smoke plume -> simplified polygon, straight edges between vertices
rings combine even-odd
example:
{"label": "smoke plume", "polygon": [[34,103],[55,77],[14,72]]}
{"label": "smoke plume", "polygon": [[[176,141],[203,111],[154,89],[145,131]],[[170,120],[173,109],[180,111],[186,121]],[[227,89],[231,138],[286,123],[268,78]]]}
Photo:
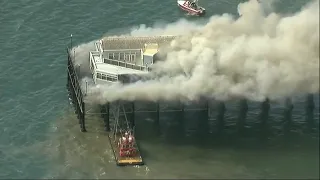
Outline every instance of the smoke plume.
{"label": "smoke plume", "polygon": [[[127,85],[116,84],[105,86],[91,87],[91,99],[103,103],[118,100],[145,100],[156,101],[160,99],[165,100],[196,100],[202,97],[210,97],[220,100],[244,97],[254,101],[263,101],[267,96],[270,100],[303,93],[319,93],[319,1],[314,1],[302,8],[300,12],[285,16],[275,13],[265,13],[260,3],[256,0],[252,0],[238,5],[242,15],[238,18],[227,13],[220,16],[212,16],[207,24],[191,30],[182,36],[172,41],[166,51],[166,59],[153,65],[154,73],[161,73],[161,76],[147,81],[142,81]],[[193,26],[186,26],[187,21],[179,24],[168,26],[171,32],[175,29],[181,31]],[[156,32],[160,35],[167,30],[158,28],[154,31],[149,28],[145,32]],[[138,34],[134,30],[132,34]]]}

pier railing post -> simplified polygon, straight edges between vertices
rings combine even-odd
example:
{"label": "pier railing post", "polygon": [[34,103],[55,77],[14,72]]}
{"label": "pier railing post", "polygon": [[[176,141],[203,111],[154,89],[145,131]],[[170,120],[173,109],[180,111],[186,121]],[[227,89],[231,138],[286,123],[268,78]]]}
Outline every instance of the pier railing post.
{"label": "pier railing post", "polygon": [[71,33],[70,38],[70,49],[71,49],[73,45],[73,40],[72,42],[73,36]]}
{"label": "pier railing post", "polygon": [[70,81],[71,80],[69,75],[70,67],[70,62],[69,57],[70,59],[69,51],[67,48],[67,56],[68,54],[67,63],[67,88],[69,92],[70,90],[70,84],[71,86]]}

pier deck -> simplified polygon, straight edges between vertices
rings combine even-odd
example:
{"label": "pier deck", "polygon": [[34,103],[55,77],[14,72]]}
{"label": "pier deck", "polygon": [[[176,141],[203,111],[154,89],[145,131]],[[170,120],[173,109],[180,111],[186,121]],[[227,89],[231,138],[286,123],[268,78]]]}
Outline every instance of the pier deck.
{"label": "pier deck", "polygon": [[[222,130],[224,126],[224,120],[227,109],[225,102],[215,101],[212,99],[203,99],[204,104],[199,104],[194,107],[189,107],[183,102],[178,101],[176,105],[169,106],[167,102],[163,102],[166,106],[161,108],[162,101],[154,103],[154,109],[151,104],[147,109],[141,109],[132,102],[128,102],[131,107],[129,111],[125,110],[121,114],[119,110],[122,106],[116,104],[116,102],[110,102],[103,105],[98,104],[96,109],[90,108],[91,104],[85,101],[87,94],[88,81],[81,82],[84,77],[88,77],[92,75],[93,80],[92,84],[98,84],[103,82],[114,83],[120,80],[124,81],[127,74],[144,74],[149,72],[148,64],[142,65],[138,65],[141,60],[141,54],[129,49],[128,52],[136,58],[124,58],[122,61],[121,58],[126,48],[143,48],[144,43],[166,43],[175,38],[176,37],[139,37],[117,38],[105,38],[102,40],[103,46],[89,53],[88,65],[83,65],[80,69],[76,63],[75,56],[72,52],[72,49],[68,48],[67,85],[69,96],[73,104],[75,113],[78,117],[80,127],[82,132],[86,132],[85,122],[86,116],[95,114],[101,116],[103,119],[108,137],[117,165],[143,165],[144,163],[137,143],[136,146],[138,153],[135,157],[127,158],[119,157],[119,151],[116,138],[113,133],[114,129],[110,128],[110,123],[120,120],[119,115],[128,116],[132,129],[134,128],[135,120],[135,113],[154,113],[156,117],[154,123],[160,128],[160,114],[171,112],[180,114],[181,123],[185,119],[187,111],[197,111],[203,114],[202,119],[215,121],[218,128]],[[306,121],[309,130],[318,125],[314,116],[316,109],[319,109],[319,94],[306,94]],[[236,99],[240,102],[239,109],[239,113],[236,122],[239,133],[245,132],[245,128],[247,114],[250,108],[246,99]],[[282,108],[287,128],[286,132],[289,133],[292,119],[293,104],[290,98],[287,98],[286,104]],[[256,119],[264,125],[269,120],[270,102],[267,97],[261,104],[259,117]],[[115,54],[117,49],[124,49],[117,52],[120,56],[114,59],[110,58],[108,53]],[[103,54],[105,48],[107,54]],[[83,72],[89,72],[88,75]],[[114,107],[113,109],[108,106]],[[265,129],[261,129],[263,132]],[[132,61],[134,59],[137,61]]]}

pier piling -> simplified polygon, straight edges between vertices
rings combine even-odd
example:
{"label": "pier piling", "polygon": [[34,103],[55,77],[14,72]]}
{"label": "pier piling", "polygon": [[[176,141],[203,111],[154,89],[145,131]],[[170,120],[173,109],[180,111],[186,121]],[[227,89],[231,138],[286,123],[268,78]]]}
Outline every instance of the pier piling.
{"label": "pier piling", "polygon": [[181,111],[180,114],[180,119],[184,119],[185,112],[185,108],[184,105],[185,107],[184,103],[180,102],[180,107]]}
{"label": "pier piling", "polygon": [[294,107],[292,103],[292,102],[291,98],[287,98],[285,103],[284,118],[284,128],[286,133],[289,132],[292,126],[292,111]]}
{"label": "pier piling", "polygon": [[221,134],[223,130],[225,125],[224,122],[224,117],[226,109],[225,104],[224,102],[220,102],[219,101],[217,110],[218,112],[217,116],[216,120],[217,118],[218,134]]}
{"label": "pier piling", "polygon": [[180,111],[181,109],[180,113],[180,117],[178,119],[179,123],[178,123],[179,125],[179,129],[178,127],[179,131],[179,136],[180,134],[183,138],[185,134],[185,104],[182,102],[180,102]]}
{"label": "pier piling", "polygon": [[156,125],[160,125],[160,104],[158,101],[156,104],[156,114],[155,123]]}
{"label": "pier piling", "polygon": [[[82,132],[86,132],[86,127],[85,123],[86,113],[85,108],[89,109],[91,106],[85,105],[83,96],[87,96],[88,82],[86,80],[84,89],[82,91],[80,84],[81,84],[80,79],[83,74],[79,74],[84,70],[85,66],[81,66],[75,63],[75,51],[72,47],[72,34],[70,37],[70,47],[67,48],[68,61],[67,62],[67,74],[68,78],[66,84],[70,100],[71,99],[73,106],[73,110],[77,117]],[[205,128],[210,126],[206,126],[207,122],[210,117],[209,100],[205,102],[204,108],[193,109],[189,109],[184,103],[180,102],[180,107],[173,110],[163,110],[166,108],[160,109],[160,103],[156,102],[156,110],[151,110],[147,111],[157,114],[154,123],[156,127],[160,128],[160,112],[175,112],[174,114],[178,116],[178,123],[183,133],[185,129],[185,120],[187,115],[185,113],[188,111],[200,111],[198,115],[202,117],[199,120],[200,126]],[[119,66],[119,62],[114,59],[103,57],[104,47],[101,42],[96,44],[96,50],[89,53],[90,68],[95,79],[94,83],[98,83],[97,79],[98,75],[95,70],[96,66],[95,57],[100,58],[105,63],[111,65]],[[314,110],[315,108],[314,95],[309,93],[306,97],[305,115],[306,125],[311,130],[314,126]],[[239,101],[240,107],[237,119],[237,129],[240,134],[244,132],[248,110],[248,102],[245,98]],[[286,98],[285,108],[283,115],[284,128],[286,132],[290,131],[293,122],[292,118],[293,104],[290,98]],[[270,105],[269,99],[268,98],[263,102],[261,104],[261,110],[259,114],[259,119],[261,123],[261,130],[265,131],[268,130],[268,124]],[[224,118],[226,110],[225,102],[219,102],[217,106],[217,113],[216,120],[219,133],[223,130],[225,125]],[[100,107],[100,114],[103,119],[106,131],[110,131],[110,104],[108,103]],[[143,112],[135,109],[135,102],[130,102],[125,104],[131,107],[131,112],[127,112],[128,116],[129,126],[135,127],[135,112]],[[111,83],[115,81],[127,82],[121,79],[121,74],[117,74],[117,78],[100,78],[100,80],[107,81]],[[103,77],[112,77],[107,75],[108,73],[106,69]],[[130,67],[126,65],[127,70],[135,68]],[[144,70],[141,66],[136,66],[134,67],[140,67],[140,71]],[[147,40],[149,41],[153,38],[148,36]],[[136,71],[127,74],[131,75],[136,73]],[[118,54],[118,52],[112,52],[115,58],[115,53]],[[114,42],[112,38],[109,42]],[[89,110],[87,114],[91,114]],[[116,115],[116,111],[112,111]],[[109,55],[112,53],[108,51]],[[135,38],[137,41],[139,38]]]}
{"label": "pier piling", "polygon": [[153,125],[156,132],[156,134],[160,135],[161,134],[160,121],[160,103],[158,102],[156,102],[156,111],[155,113],[156,115]]}
{"label": "pier piling", "polygon": [[237,121],[237,125],[238,133],[242,134],[244,131],[245,123],[248,110],[248,106],[247,101],[246,99],[242,99],[241,101],[240,99],[240,108],[238,117]]}
{"label": "pier piling", "polygon": [[130,124],[131,128],[134,128],[135,126],[135,103],[133,102],[129,103],[131,104],[131,108],[132,110],[130,120]]}
{"label": "pier piling", "polygon": [[82,102],[82,112],[80,113],[81,115],[80,114],[81,123],[81,127],[80,125],[81,129],[81,132],[87,132],[85,125],[85,104],[86,103]]}
{"label": "pier piling", "polygon": [[261,104],[261,110],[259,115],[260,123],[260,127],[262,138],[266,138],[268,134],[269,126],[268,128],[268,123],[270,107],[270,102],[268,98],[266,98]]}
{"label": "pier piling", "polygon": [[306,98],[306,120],[308,129],[312,129],[314,126],[314,107],[315,109],[314,96],[312,94],[308,94]]}
{"label": "pier piling", "polygon": [[204,115],[204,119],[207,121],[208,121],[210,117],[209,118],[209,113],[210,109],[209,102],[210,101],[206,100],[204,108],[204,113],[203,111]]}
{"label": "pier piling", "polygon": [[101,115],[103,119],[104,123],[105,131],[109,132],[110,130],[110,111],[109,113],[110,109],[110,104],[108,103],[101,106]]}
{"label": "pier piling", "polygon": [[78,79],[77,73],[75,70],[74,64],[73,64],[71,55],[70,54],[70,50],[68,47],[67,52],[68,57],[67,70],[67,90],[69,91],[70,97],[71,98],[74,109],[75,114],[77,114],[78,122],[80,124],[80,128],[82,132],[86,132],[85,121],[85,104],[83,100],[83,96],[79,80]]}
{"label": "pier piling", "polygon": [[209,102],[207,101],[205,101],[205,103],[203,107],[202,106],[202,111],[198,112],[201,113],[198,117],[200,117],[201,118],[197,118],[198,123],[197,132],[198,137],[202,139],[198,142],[200,142],[204,139],[207,140],[207,134],[208,134],[210,130],[209,125]]}

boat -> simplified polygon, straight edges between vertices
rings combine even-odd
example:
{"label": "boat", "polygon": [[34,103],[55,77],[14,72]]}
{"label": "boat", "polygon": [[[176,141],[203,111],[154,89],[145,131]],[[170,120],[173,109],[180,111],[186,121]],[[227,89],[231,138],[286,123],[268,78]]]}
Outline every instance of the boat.
{"label": "boat", "polygon": [[144,165],[144,163],[139,150],[137,142],[135,141],[135,137],[132,131],[128,131],[122,132],[123,131],[118,131],[111,134],[111,132],[108,136],[109,140],[115,159],[116,163],[118,166],[137,165]]}
{"label": "boat", "polygon": [[[115,161],[118,166],[122,166],[137,165],[141,166],[145,164],[144,163],[135,136],[134,129],[134,125],[132,128],[132,125],[128,120],[126,115],[124,115],[124,118],[117,117],[115,119],[113,127],[109,133],[108,136],[112,151],[113,151]],[[118,113],[126,113],[123,106],[123,110],[119,109]]]}
{"label": "boat", "polygon": [[177,3],[180,8],[184,11],[188,12],[188,14],[193,15],[199,16],[203,16],[205,13],[205,8],[202,7],[198,5],[198,0],[177,0]]}

